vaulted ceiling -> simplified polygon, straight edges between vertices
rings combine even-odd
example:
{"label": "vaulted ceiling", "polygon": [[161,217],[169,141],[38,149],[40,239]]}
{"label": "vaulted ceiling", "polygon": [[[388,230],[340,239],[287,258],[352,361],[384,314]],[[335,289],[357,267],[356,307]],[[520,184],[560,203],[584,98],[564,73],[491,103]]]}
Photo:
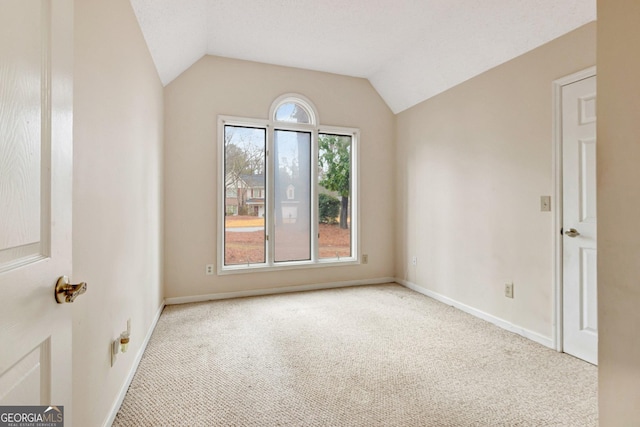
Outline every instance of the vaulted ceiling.
{"label": "vaulted ceiling", "polygon": [[165,86],[206,54],[367,78],[392,110],[397,113],[583,25],[596,19],[596,0],[130,0],[135,12],[162,82]]}

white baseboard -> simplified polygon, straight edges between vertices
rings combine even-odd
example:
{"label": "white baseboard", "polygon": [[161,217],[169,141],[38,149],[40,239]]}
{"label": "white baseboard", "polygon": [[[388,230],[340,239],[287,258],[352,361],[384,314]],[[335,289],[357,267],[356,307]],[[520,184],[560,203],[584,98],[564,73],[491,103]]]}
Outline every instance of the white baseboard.
{"label": "white baseboard", "polygon": [[555,350],[554,340],[551,338],[518,326],[498,317],[494,316],[445,296],[420,286],[414,283],[396,278],[394,281],[410,289],[451,306],[481,319],[489,322],[510,332],[515,333],[540,344]]}
{"label": "white baseboard", "polygon": [[108,418],[104,422],[103,427],[110,427],[113,423],[118,412],[124,400],[131,383],[151,337],[166,303],[164,300],[160,306],[155,316],[139,349],[125,382],[122,387],[115,402],[110,410]]}
{"label": "white baseboard", "polygon": [[244,297],[268,295],[295,292],[315,290],[329,289],[354,286],[371,285],[396,282],[396,279],[388,277],[383,278],[359,280],[336,282],[322,283],[314,284],[293,286],[273,288],[219,293],[182,297],[166,298],[164,302],[168,305],[183,304],[188,303]]}

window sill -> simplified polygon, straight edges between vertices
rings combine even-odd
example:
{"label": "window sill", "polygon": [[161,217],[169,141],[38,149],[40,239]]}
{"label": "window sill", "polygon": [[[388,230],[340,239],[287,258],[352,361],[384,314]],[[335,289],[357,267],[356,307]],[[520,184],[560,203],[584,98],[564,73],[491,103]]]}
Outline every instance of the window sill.
{"label": "window sill", "polygon": [[315,262],[310,261],[306,262],[282,262],[271,265],[263,264],[225,266],[218,269],[218,275],[221,276],[227,275],[277,271],[293,270],[317,268],[321,268],[347,266],[359,265],[361,264],[357,258],[353,257],[349,257],[338,260],[336,259],[326,259]]}

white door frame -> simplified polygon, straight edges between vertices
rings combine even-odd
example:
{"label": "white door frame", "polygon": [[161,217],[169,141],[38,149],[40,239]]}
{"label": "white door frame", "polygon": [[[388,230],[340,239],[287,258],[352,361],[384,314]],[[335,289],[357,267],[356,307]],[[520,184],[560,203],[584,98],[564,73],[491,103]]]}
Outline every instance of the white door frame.
{"label": "white door frame", "polygon": [[596,75],[596,67],[594,66],[553,81],[552,87],[553,93],[553,121],[552,125],[553,137],[553,151],[552,155],[553,171],[552,177],[553,183],[553,200],[556,202],[552,221],[553,243],[553,278],[555,299],[553,320],[554,328],[553,335],[554,347],[558,352],[563,352],[563,326],[562,321],[563,317],[563,239],[560,232],[563,221],[563,178],[562,134],[562,87]]}

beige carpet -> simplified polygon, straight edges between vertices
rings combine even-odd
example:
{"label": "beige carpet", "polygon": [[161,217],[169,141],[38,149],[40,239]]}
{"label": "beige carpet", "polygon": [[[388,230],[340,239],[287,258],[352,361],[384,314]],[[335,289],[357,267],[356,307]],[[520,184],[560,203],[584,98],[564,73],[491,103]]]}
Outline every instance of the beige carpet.
{"label": "beige carpet", "polygon": [[167,307],[161,317],[113,426],[503,426],[597,426],[597,368],[567,355],[556,352],[400,286],[382,285],[229,300]]}

